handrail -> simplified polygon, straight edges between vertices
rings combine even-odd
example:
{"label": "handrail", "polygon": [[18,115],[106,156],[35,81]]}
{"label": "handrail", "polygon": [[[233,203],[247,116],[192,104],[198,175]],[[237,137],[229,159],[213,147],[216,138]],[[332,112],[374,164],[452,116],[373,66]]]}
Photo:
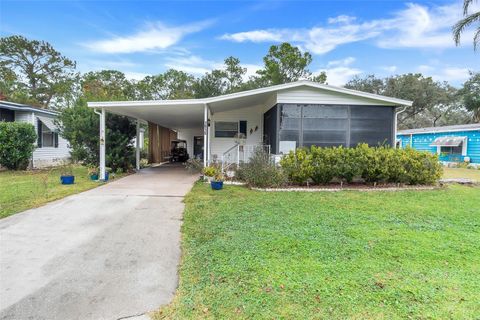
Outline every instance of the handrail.
{"label": "handrail", "polygon": [[233,164],[233,162],[229,163],[227,163],[226,159],[229,154],[235,149],[237,149],[237,163],[238,165],[239,157],[239,145],[240,144],[236,143],[234,145],[225,151],[222,155],[221,167],[222,173],[225,173],[226,169]]}
{"label": "handrail", "polygon": [[223,156],[231,151],[239,145],[240,144],[236,143],[235,144],[224,152],[222,156],[223,158]]}
{"label": "handrail", "polygon": [[[242,154],[242,162],[248,162],[249,159],[255,148],[259,147],[263,148],[269,155],[271,151],[270,145],[260,144],[262,145],[244,145],[241,153],[240,144],[236,143],[222,154],[221,162],[221,169],[224,174],[228,168],[235,163],[239,166],[241,159],[241,154]],[[233,152],[236,148],[236,158]]]}

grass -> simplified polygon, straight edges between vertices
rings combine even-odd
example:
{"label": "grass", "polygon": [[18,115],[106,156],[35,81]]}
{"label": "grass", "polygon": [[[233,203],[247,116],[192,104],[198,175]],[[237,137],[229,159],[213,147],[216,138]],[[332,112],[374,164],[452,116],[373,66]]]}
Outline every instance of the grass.
{"label": "grass", "polygon": [[99,182],[92,181],[89,177],[87,168],[82,166],[76,166],[73,168],[75,177],[75,184],[71,185],[62,185],[59,180],[61,168],[57,168],[46,170],[24,171],[0,171],[0,219],[16,213],[32,208],[40,206],[48,202],[55,200],[99,186]]}
{"label": "grass", "polygon": [[445,167],[444,170],[443,178],[465,178],[475,180],[475,181],[480,182],[480,170],[476,169],[456,168],[449,168]]}
{"label": "grass", "polygon": [[203,184],[196,184],[185,200],[186,208],[182,230],[182,258],[179,287],[173,302],[155,313],[153,319],[437,319],[477,319],[480,312],[480,187],[452,186],[444,189],[427,191],[378,192],[297,193],[266,193],[235,186],[226,186],[224,190],[215,192]]}

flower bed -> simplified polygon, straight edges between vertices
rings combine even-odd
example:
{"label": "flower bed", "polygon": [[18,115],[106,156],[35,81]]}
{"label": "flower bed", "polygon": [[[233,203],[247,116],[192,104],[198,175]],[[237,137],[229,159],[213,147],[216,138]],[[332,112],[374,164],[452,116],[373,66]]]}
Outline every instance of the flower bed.
{"label": "flower bed", "polygon": [[328,189],[332,189],[332,183],[337,188],[363,188],[372,186],[377,190],[379,184],[387,185],[395,187],[406,185],[435,185],[442,174],[442,167],[436,155],[411,149],[395,149],[387,147],[370,147],[364,143],[354,148],[345,148],[341,147],[323,148],[313,146],[309,149],[301,148],[284,156],[280,162],[280,167],[273,164],[268,156],[260,149],[255,152],[250,162],[242,165],[237,171],[236,178],[245,182],[249,187],[264,188],[279,188],[295,186],[303,187],[307,185],[324,186]]}

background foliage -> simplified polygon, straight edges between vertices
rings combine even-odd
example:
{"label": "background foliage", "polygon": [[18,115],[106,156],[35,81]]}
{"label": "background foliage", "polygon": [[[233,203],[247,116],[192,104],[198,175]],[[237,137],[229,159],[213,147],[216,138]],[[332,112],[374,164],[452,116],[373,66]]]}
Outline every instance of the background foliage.
{"label": "background foliage", "polygon": [[[287,43],[272,46],[263,58],[264,66],[253,75],[247,78],[245,69],[237,57],[226,57],[223,66],[197,77],[182,71],[171,69],[162,74],[150,75],[139,81],[128,79],[124,73],[116,70],[104,70],[88,72],[82,75],[76,71],[76,63],[56,50],[48,42],[28,39],[21,36],[0,37],[0,95],[8,101],[31,104],[42,107],[61,111],[60,119],[63,123],[61,133],[69,142],[73,149],[72,155],[77,160],[92,164],[98,161],[98,118],[91,109],[86,107],[86,101],[202,98],[306,79],[323,83],[329,83],[325,72],[314,74],[308,69],[313,59],[311,54]],[[459,124],[480,120],[480,74],[472,71],[471,77],[460,90],[420,74],[397,75],[381,79],[369,74],[363,78],[355,77],[345,85],[349,88],[413,101],[413,106],[400,115],[399,128],[407,128]],[[131,120],[110,114],[107,120],[107,165],[116,168],[128,169],[132,164],[131,142],[135,134]],[[350,167],[347,157],[341,166]],[[351,174],[343,170],[348,175],[342,178],[350,181]],[[327,179],[319,176],[317,171],[314,179]],[[298,176],[299,182],[306,178]]]}

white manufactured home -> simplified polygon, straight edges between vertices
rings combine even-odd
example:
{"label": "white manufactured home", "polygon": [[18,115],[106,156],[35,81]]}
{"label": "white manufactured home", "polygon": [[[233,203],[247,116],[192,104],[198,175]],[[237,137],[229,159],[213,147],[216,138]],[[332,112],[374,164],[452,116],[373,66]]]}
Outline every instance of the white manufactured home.
{"label": "white manufactured home", "polygon": [[29,123],[33,125],[37,134],[37,140],[36,147],[33,153],[30,165],[33,168],[42,168],[60,164],[70,158],[70,150],[66,140],[59,136],[57,127],[54,121],[58,114],[51,110],[43,109],[28,105],[15,103],[4,101],[0,101],[0,121]]}
{"label": "white manufactured home", "polygon": [[[413,103],[409,101],[346,89],[307,81],[299,81],[290,83],[208,98],[198,99],[141,101],[89,102],[89,107],[94,108],[100,115],[100,140],[101,176],[105,166],[105,114],[108,112],[137,119],[137,123],[144,122],[173,130],[179,139],[186,140],[190,157],[201,157],[206,165],[214,160],[235,162],[248,161],[249,153],[254,147],[261,145],[273,155],[280,155],[299,147],[315,145],[322,146],[340,146],[351,147],[363,142],[373,145],[383,144],[394,145],[396,133],[396,122],[397,114]],[[137,169],[139,161],[139,151],[137,146]]]}

